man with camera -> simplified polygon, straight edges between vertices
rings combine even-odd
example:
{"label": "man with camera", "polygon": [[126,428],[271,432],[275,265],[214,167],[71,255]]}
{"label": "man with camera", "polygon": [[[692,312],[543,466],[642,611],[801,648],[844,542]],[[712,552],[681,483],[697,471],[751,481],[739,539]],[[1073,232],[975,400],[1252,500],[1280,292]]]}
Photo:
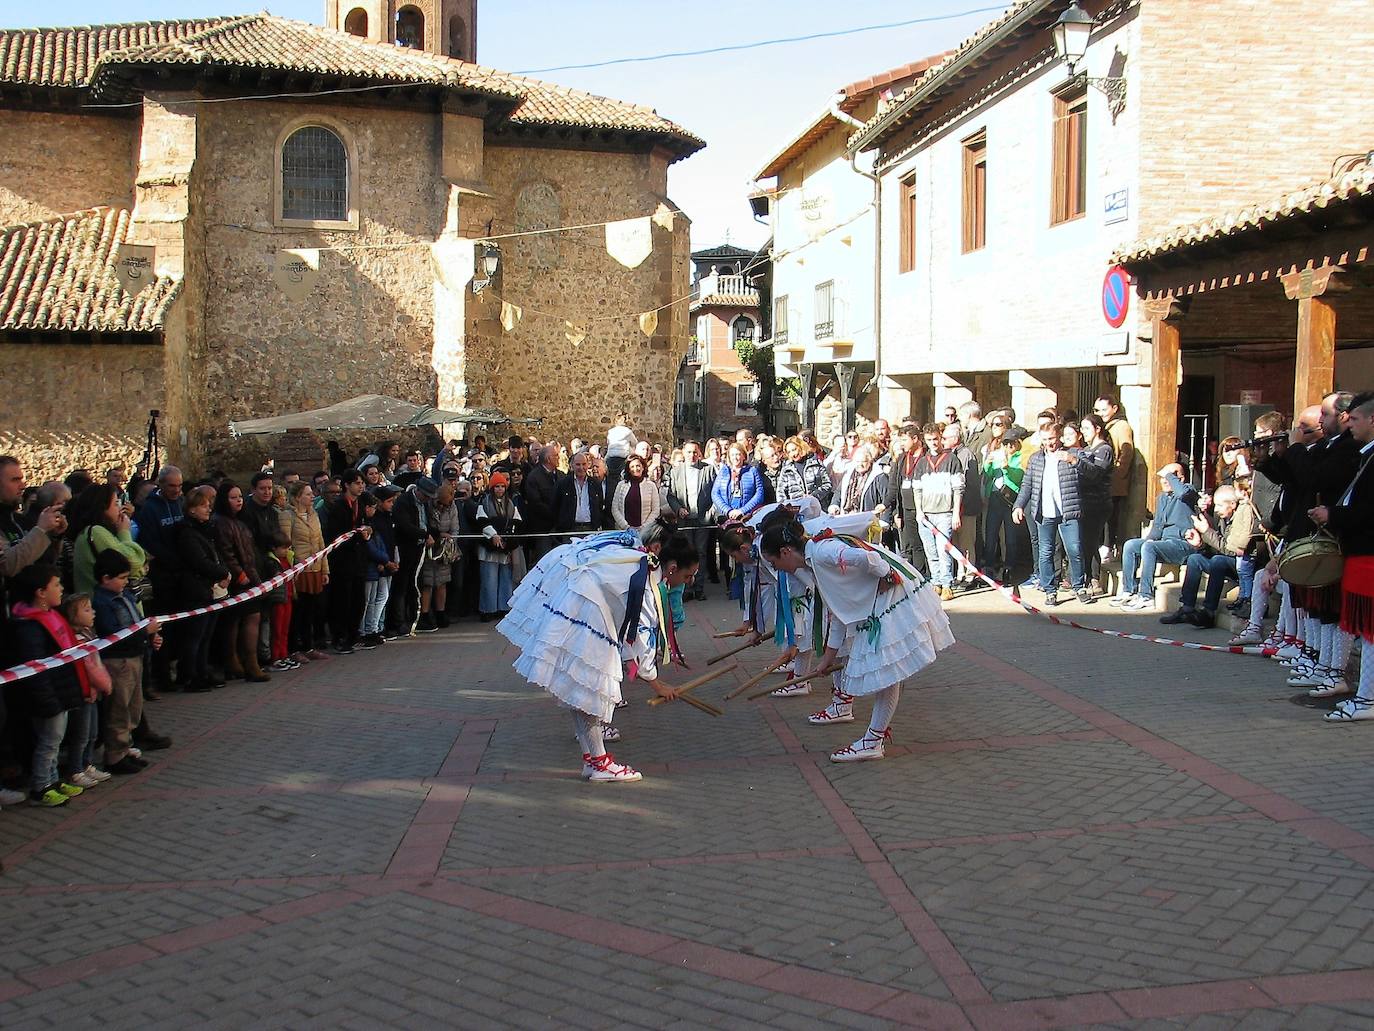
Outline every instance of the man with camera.
{"label": "man with camera", "polygon": [[1352,399],[1346,413],[1346,428],[1357,448],[1358,464],[1355,474],[1339,496],[1310,510],[1308,514],[1315,523],[1333,532],[1340,540],[1346,560],[1341,585],[1341,633],[1359,634],[1361,640],[1360,684],[1354,697],[1340,702],[1324,718],[1327,723],[1341,724],[1374,719],[1374,472],[1368,468],[1374,459],[1374,392],[1363,392]]}
{"label": "man with camera", "polygon": [[[1256,468],[1282,487],[1279,507],[1285,514],[1283,548],[1290,548],[1313,535],[1319,529],[1309,512],[1341,496],[1359,468],[1360,446],[1350,434],[1347,424],[1353,394],[1335,391],[1302,413],[1289,442],[1279,438],[1267,443],[1269,453],[1256,462]],[[1308,695],[1317,699],[1338,697],[1352,693],[1343,676],[1354,636],[1340,628],[1341,594],[1339,583],[1320,587],[1286,584],[1285,604],[1280,619],[1286,638],[1276,657],[1292,670],[1288,685],[1308,688]],[[1272,578],[1280,572],[1275,559],[1266,572]]]}

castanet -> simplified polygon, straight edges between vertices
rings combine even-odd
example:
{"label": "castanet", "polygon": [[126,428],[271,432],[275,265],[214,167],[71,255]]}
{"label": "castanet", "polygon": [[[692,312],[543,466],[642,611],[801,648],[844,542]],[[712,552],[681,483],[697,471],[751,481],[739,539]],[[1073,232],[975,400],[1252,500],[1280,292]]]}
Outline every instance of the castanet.
{"label": "castanet", "polygon": [[[737,670],[737,664],[733,663],[729,666],[705,673],[678,688],[678,696],[680,697],[702,686]],[[657,696],[649,700],[648,704],[652,706],[660,705],[671,700],[661,696]],[[687,701],[695,701],[695,699],[686,698]],[[719,710],[715,713],[719,716]]]}
{"label": "castanet", "polygon": [[713,665],[721,661],[755,646],[761,643],[761,638],[755,637],[731,649],[721,653],[711,658],[707,661],[707,665]]}

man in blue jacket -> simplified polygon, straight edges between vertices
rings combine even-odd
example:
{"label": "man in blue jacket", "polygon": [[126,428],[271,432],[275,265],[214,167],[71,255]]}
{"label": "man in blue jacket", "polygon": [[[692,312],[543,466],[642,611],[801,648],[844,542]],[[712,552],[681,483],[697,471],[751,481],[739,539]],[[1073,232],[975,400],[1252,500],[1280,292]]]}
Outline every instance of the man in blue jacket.
{"label": "man in blue jacket", "polygon": [[1199,497],[1197,490],[1182,479],[1183,471],[1181,464],[1173,463],[1160,470],[1161,492],[1154,506],[1150,531],[1147,537],[1127,540],[1122,551],[1123,592],[1108,603],[1130,610],[1154,609],[1153,579],[1159,562],[1180,566],[1197,549],[1185,539],[1196,515]]}

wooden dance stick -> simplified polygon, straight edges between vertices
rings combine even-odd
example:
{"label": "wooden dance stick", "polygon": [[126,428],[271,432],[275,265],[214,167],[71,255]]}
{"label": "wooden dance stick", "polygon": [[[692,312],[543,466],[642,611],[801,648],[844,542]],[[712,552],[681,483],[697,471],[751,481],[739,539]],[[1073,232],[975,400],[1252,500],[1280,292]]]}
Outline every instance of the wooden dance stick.
{"label": "wooden dance stick", "polygon": [[761,643],[761,638],[759,639],[752,639],[744,643],[713,657],[708,660],[707,665],[712,665],[755,646]]}
{"label": "wooden dance stick", "polygon": [[713,639],[724,639],[744,636],[753,632],[752,628],[746,628],[712,634]]}
{"label": "wooden dance stick", "polygon": [[683,701],[696,708],[712,716],[718,717],[724,715],[722,710],[704,701],[689,695],[683,695],[679,700]]}
{"label": "wooden dance stick", "polygon": [[765,697],[782,686],[791,687],[806,683],[823,676],[827,676],[836,671],[834,668],[815,671],[803,677],[789,681],[782,685],[776,685],[747,696],[747,700],[755,700]]}
{"label": "wooden dance stick", "polygon": [[728,701],[759,685],[769,676],[782,672],[782,667],[786,665],[786,662],[775,664],[745,681],[740,685],[723,696],[723,701]]}
{"label": "wooden dance stick", "polygon": [[[696,689],[737,670],[737,664],[733,663],[728,666],[701,675],[678,688],[678,698],[690,702],[694,702],[697,700],[683,696]],[[648,700],[648,705],[655,706],[660,705],[671,700],[660,696]],[[717,710],[715,714],[719,715],[721,711]]]}

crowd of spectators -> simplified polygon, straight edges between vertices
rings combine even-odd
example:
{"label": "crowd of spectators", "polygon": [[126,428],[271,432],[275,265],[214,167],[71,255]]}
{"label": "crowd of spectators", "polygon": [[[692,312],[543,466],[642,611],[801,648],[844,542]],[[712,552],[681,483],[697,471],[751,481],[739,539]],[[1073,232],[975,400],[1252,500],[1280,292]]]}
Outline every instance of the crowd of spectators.
{"label": "crowd of spectators", "polygon": [[[203,694],[237,680],[261,684],[306,665],[440,631],[459,619],[499,620],[527,568],[572,533],[663,525],[687,534],[704,558],[683,600],[703,599],[709,582],[732,584],[734,570],[719,542],[719,526],[769,503],[811,497],[830,513],[877,512],[893,547],[931,579],[944,601],[980,585],[981,575],[1043,592],[1045,604],[1057,605],[1063,590],[1087,604],[1108,592],[1104,564],[1121,558],[1121,590],[1111,602],[1131,610],[1153,609],[1156,568],[1173,564],[1185,570],[1182,606],[1163,620],[1212,627],[1227,583],[1240,583],[1234,610],[1248,611],[1252,586],[1270,558],[1265,530],[1278,493],[1240,440],[1223,441],[1207,492],[1186,481],[1180,465],[1162,468],[1148,531],[1141,532],[1126,504],[1138,459],[1130,426],[1116,398],[1101,397],[1088,414],[1045,409],[1027,429],[1010,407],[985,412],[972,401],[929,423],[874,421],[822,444],[809,429],[784,437],[742,429],[731,436],[657,443],[641,438],[621,413],[602,440],[542,441],[513,436],[492,447],[481,435],[408,450],[387,439],[352,456],[330,441],[330,468],[308,475],[264,469],[238,484],[219,473],[191,482],[170,465],[147,481],[111,468],[98,483],[83,469],[57,481],[29,486],[18,460],[0,456],[0,575],[7,602],[0,667],[62,650],[80,634],[101,636],[150,616],[194,608],[250,590],[299,563],[300,574],[260,597],[135,634],[90,662],[69,665],[5,686],[0,714],[0,778],[38,803],[57,806],[108,776],[135,773],[147,763],[141,754],[170,743],[149,726],[150,704],[172,691]],[[1283,420],[1271,413],[1255,429],[1260,436],[1280,432]],[[7,789],[0,807],[24,797]]]}

